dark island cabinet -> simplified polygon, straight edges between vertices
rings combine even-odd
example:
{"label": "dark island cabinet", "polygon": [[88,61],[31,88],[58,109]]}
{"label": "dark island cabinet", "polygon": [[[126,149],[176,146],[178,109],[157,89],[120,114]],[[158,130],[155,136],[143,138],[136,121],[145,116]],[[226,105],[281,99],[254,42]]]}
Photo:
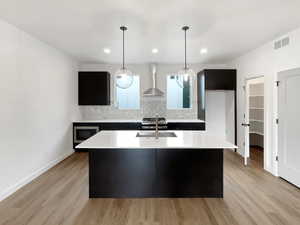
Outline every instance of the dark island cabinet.
{"label": "dark island cabinet", "polygon": [[119,149],[97,150],[89,150],[89,184],[90,190],[89,194],[90,198],[99,197],[103,198],[108,197],[125,198],[129,196],[133,198],[142,197],[152,197],[154,186],[155,188],[155,176],[156,172],[155,167],[155,150],[153,149],[141,150]]}
{"label": "dark island cabinet", "polygon": [[196,150],[180,149],[176,150],[170,149],[172,150],[157,150],[157,174],[156,197],[223,197],[223,150],[219,149],[206,149]]}
{"label": "dark island cabinet", "polygon": [[177,197],[206,197],[223,198],[223,149],[89,149],[89,193],[90,198],[118,198]]}
{"label": "dark island cabinet", "polygon": [[170,122],[172,123],[168,123],[168,130],[205,130],[205,123],[203,122],[196,123],[190,122],[191,123],[184,122],[186,123],[181,122],[177,123],[178,122]]}

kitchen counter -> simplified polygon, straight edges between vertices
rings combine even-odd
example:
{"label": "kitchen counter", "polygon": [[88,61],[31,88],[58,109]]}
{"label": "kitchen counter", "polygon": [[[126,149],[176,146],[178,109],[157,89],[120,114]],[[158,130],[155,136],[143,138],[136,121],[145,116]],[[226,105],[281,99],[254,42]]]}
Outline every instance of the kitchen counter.
{"label": "kitchen counter", "polygon": [[76,149],[139,149],[154,149],[156,148],[165,149],[221,149],[228,148],[233,149],[238,147],[221,138],[213,136],[208,135],[202,131],[174,131],[177,137],[160,137],[158,140],[153,137],[136,137],[137,131],[102,131],[87,140],[76,146]]}
{"label": "kitchen counter", "polygon": [[236,148],[236,146],[220,138],[208,135],[200,131],[175,131],[176,137],[160,137],[158,140],[153,137],[136,137],[137,131],[101,131],[87,140],[78,145],[76,148],[88,150],[89,154],[89,198],[122,198],[189,197],[204,197],[223,198],[223,149],[228,148]]}
{"label": "kitchen counter", "polygon": [[120,119],[104,119],[100,120],[82,120],[72,121],[75,123],[140,123],[143,121],[140,119],[126,119],[128,120]]}
{"label": "kitchen counter", "polygon": [[200,131],[175,131],[176,137],[160,137],[158,140],[153,137],[136,137],[137,131],[102,131],[75,147],[89,151],[89,198],[122,198],[189,197],[204,197],[223,198],[223,152],[225,148],[236,148],[236,146],[220,138],[208,135]]}
{"label": "kitchen counter", "polygon": [[[142,119],[126,119],[128,120],[120,119],[104,119],[100,120],[82,120],[72,121],[75,123],[141,123],[142,121]],[[174,123],[203,123],[206,121],[195,119],[167,119],[167,122]]]}
{"label": "kitchen counter", "polygon": [[167,122],[172,123],[205,123],[205,121],[197,119],[167,119]]}

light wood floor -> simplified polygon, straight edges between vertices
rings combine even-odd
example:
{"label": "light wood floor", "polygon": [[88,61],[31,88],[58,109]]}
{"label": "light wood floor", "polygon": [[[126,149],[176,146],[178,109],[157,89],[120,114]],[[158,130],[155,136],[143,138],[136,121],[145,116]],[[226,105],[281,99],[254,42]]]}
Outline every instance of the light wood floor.
{"label": "light wood floor", "polygon": [[250,159],[251,159],[253,164],[256,164],[252,166],[255,166],[263,168],[264,162],[264,152],[263,148],[256,147],[252,147],[251,145],[250,150]]}
{"label": "light wood floor", "polygon": [[277,224],[300,225],[300,190],[294,186],[265,172],[252,161],[249,167],[242,166],[242,158],[228,150],[225,154],[225,194],[224,199],[118,199],[88,199],[88,168],[87,153],[77,153],[62,162],[7,199],[0,203],[0,225],[54,225],[88,225],[92,224],[109,225],[205,225],[225,224],[232,225],[240,224],[245,225],[252,224],[273,225]]}

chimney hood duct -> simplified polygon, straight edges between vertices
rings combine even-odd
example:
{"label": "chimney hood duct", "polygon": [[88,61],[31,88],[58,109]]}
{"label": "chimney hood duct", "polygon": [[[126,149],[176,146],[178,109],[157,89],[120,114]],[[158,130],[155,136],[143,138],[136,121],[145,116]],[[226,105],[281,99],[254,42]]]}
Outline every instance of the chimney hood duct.
{"label": "chimney hood duct", "polygon": [[143,94],[144,97],[162,97],[164,96],[164,92],[163,92],[159,89],[157,87],[157,75],[156,71],[157,73],[157,68],[156,64],[151,64],[150,67],[151,72],[152,76],[152,87],[146,90]]}

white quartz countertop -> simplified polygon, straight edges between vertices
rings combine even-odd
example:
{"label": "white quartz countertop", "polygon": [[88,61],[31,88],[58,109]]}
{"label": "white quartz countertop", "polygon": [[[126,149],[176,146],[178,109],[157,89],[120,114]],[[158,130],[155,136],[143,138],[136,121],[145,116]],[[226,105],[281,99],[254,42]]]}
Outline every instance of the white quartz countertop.
{"label": "white quartz countertop", "polygon": [[[74,121],[74,123],[136,123],[138,122],[139,123],[143,121],[140,119],[129,119],[125,120],[119,119],[104,119],[102,120],[82,120]],[[167,122],[174,123],[203,123],[206,121],[195,119],[167,119]]]}
{"label": "white quartz countertop", "polygon": [[206,121],[195,119],[167,119],[167,122],[172,123],[203,123]]}
{"label": "white quartz countertop", "polygon": [[220,149],[229,148],[229,149],[238,148],[235,145],[221,138],[209,135],[204,132],[200,131],[173,131],[178,137],[160,137],[158,140],[153,137],[136,137],[137,131],[101,131],[93,136],[87,140],[76,146],[76,149],[127,149],[125,148],[134,149],[154,149],[158,148],[165,149]]}
{"label": "white quartz countertop", "polygon": [[84,120],[72,121],[75,123],[133,123],[142,122],[142,120],[140,119],[129,119],[125,120],[119,119],[104,119],[102,120]]}

